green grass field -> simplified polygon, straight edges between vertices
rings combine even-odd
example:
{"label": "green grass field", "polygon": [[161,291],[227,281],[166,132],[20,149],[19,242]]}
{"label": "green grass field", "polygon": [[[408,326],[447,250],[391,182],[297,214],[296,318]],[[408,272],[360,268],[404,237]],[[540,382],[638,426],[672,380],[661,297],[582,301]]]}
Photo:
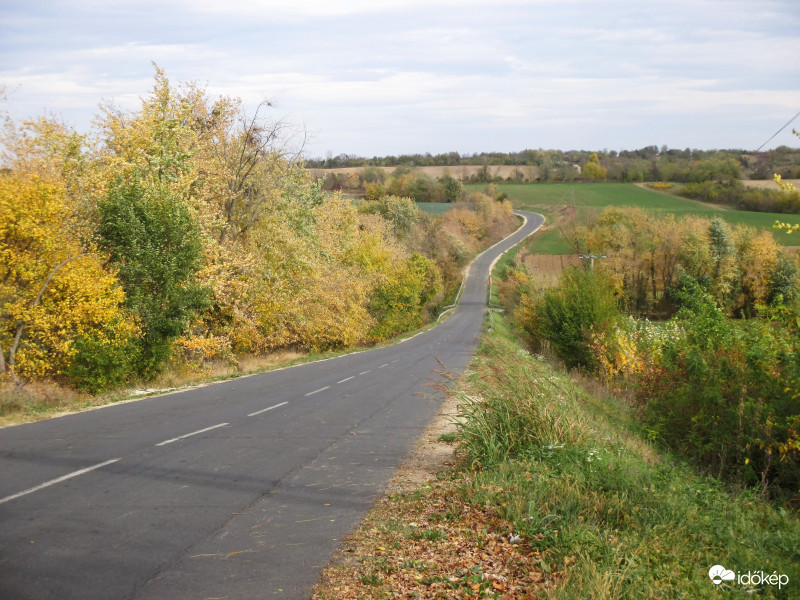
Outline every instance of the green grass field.
{"label": "green grass field", "polygon": [[[762,213],[729,209],[646,189],[633,184],[613,183],[576,183],[572,184],[501,184],[496,186],[509,197],[515,208],[540,212],[552,223],[551,215],[557,207],[574,206],[578,213],[578,219],[584,221],[591,215],[596,215],[605,208],[613,206],[631,206],[643,208],[656,214],[673,214],[678,218],[690,215],[712,218],[717,215],[730,224],[742,224],[773,232],[778,243],[782,245],[800,245],[800,236],[773,231],[772,226],[776,220],[795,222],[800,222],[800,216],[772,213]],[[557,230],[550,230],[537,237],[533,243],[531,250],[540,253],[556,254],[567,253],[569,249]],[[464,187],[469,191],[479,191],[485,186],[469,185]]]}

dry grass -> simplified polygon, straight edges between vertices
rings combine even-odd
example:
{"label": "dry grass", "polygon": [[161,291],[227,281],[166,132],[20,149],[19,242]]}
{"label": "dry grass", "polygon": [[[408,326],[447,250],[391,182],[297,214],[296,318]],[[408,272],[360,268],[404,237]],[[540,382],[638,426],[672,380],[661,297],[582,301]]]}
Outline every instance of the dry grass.
{"label": "dry grass", "polygon": [[95,396],[80,393],[66,386],[50,382],[33,382],[20,387],[9,383],[0,384],[0,427],[47,419],[101,407],[114,403],[139,400],[144,397],[188,387],[199,387],[230,377],[259,373],[285,365],[308,355],[292,351],[280,351],[264,356],[246,356],[239,359],[238,367],[227,361],[217,361],[206,364],[203,368],[190,371],[184,369],[167,371],[144,387],[138,386]]}
{"label": "dry grass", "polygon": [[36,382],[21,386],[9,382],[0,384],[0,427],[48,418],[59,412],[68,410],[72,407],[85,405],[86,397],[71,389],[63,387],[51,382]]}
{"label": "dry grass", "polygon": [[532,277],[535,286],[539,288],[546,288],[556,286],[563,270],[568,267],[582,265],[582,260],[575,254],[563,255],[529,254],[524,257],[524,263]]}
{"label": "dry grass", "polygon": [[150,384],[155,389],[183,387],[209,382],[225,378],[262,372],[278,367],[307,356],[307,354],[294,351],[278,351],[264,356],[254,356],[248,355],[240,357],[235,364],[226,360],[210,361],[204,364],[198,369],[189,370],[183,369],[166,371]]}
{"label": "dry grass", "polygon": [[[778,185],[772,180],[742,180],[743,184],[749,187],[759,188],[776,189],[774,190],[780,189]],[[784,179],[783,182],[792,184],[796,188],[800,189],[800,179]]]}

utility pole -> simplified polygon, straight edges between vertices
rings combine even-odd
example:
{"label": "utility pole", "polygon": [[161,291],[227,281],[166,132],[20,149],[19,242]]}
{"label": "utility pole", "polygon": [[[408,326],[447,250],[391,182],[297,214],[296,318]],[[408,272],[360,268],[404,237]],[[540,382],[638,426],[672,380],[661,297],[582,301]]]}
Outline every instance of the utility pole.
{"label": "utility pole", "polygon": [[594,260],[597,258],[606,258],[606,255],[595,255],[593,254],[589,255],[585,255],[581,254],[578,258],[585,259],[589,259],[590,261],[590,270],[592,270],[593,272]]}

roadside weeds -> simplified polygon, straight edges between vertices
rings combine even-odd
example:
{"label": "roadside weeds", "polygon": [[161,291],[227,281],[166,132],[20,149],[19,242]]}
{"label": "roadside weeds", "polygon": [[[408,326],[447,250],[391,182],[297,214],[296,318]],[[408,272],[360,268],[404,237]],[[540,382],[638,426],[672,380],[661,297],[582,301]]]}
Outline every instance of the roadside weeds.
{"label": "roadside weeds", "polygon": [[[370,598],[524,598],[616,600],[620,598],[717,598],[722,593],[731,598],[795,598],[800,584],[800,520],[794,511],[768,503],[750,490],[734,490],[695,472],[685,461],[650,444],[628,403],[594,386],[587,386],[522,348],[502,315],[495,315],[493,333],[486,335],[470,368],[447,401],[445,412],[458,417],[459,427],[442,431],[430,430],[415,451],[432,450],[431,439],[455,439],[457,454],[429,461],[426,476],[405,477],[401,468],[388,496],[380,499],[360,527],[345,543],[315,589],[315,600]],[[755,570],[788,575],[788,586],[728,585],[724,591],[709,579],[709,569],[716,564],[737,571]],[[411,463],[426,462],[412,453]]]}

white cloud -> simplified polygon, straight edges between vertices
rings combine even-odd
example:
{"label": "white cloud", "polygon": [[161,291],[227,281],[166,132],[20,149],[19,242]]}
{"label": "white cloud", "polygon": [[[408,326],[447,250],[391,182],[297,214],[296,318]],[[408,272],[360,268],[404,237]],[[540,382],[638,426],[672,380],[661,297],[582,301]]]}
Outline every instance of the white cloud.
{"label": "white cloud", "polygon": [[43,108],[66,111],[78,127],[89,122],[99,102],[107,98],[132,109],[152,86],[152,60],[164,68],[172,81],[206,81],[211,94],[240,96],[249,108],[266,98],[275,100],[280,112],[303,121],[319,134],[313,152],[374,153],[447,149],[479,151],[481,144],[512,150],[515,144],[556,147],[632,147],[635,140],[701,147],[717,146],[727,138],[754,147],[800,108],[799,6],[795,1],[682,0],[666,3],[619,0],[614,3],[506,0],[490,3],[477,0],[378,0],[285,2],[253,0],[149,0],[125,6],[94,0],[82,0],[63,4],[3,6],[0,15],[0,84],[10,88],[17,113],[36,114]]}

